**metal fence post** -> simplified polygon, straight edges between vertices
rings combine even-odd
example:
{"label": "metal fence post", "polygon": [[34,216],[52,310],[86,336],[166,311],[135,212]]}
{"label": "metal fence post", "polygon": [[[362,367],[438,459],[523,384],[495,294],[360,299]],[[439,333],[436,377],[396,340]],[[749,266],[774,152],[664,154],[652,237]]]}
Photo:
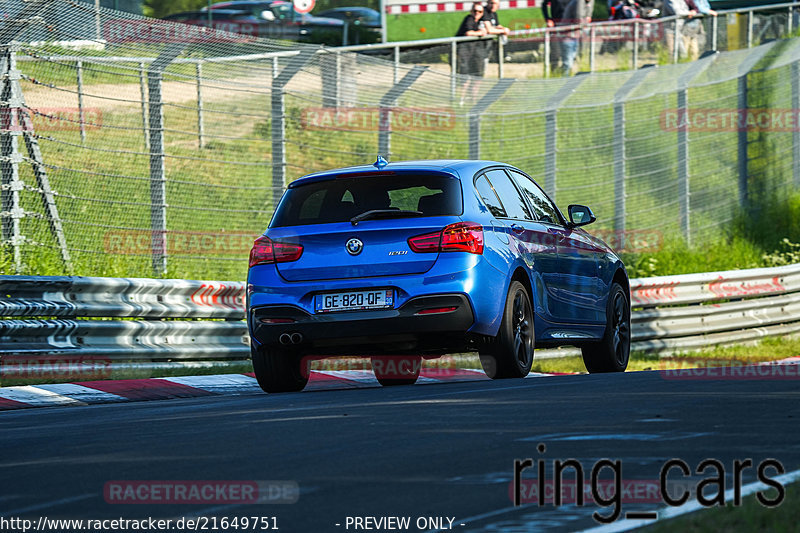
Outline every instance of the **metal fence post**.
{"label": "metal fence post", "polygon": [[153,272],[156,277],[164,275],[167,270],[167,246],[166,179],[164,127],[162,87],[163,73],[167,67],[181,52],[185,45],[176,43],[166,47],[156,59],[150,64],[148,72],[148,88],[150,147],[150,186],[151,208],[151,234],[152,266]]}
{"label": "metal fence post", "polygon": [[396,84],[398,83],[400,63],[400,50],[399,46],[395,46],[393,52],[393,83]]}
{"label": "metal fence post", "polygon": [[712,35],[711,50],[716,51],[718,47],[718,15],[714,14],[712,18]]}
{"label": "metal fence post", "polygon": [[[737,82],[738,88],[737,108],[739,117],[746,117],[748,110],[748,74],[767,52],[773,48],[777,41],[773,42],[751,51],[745,59],[738,65],[738,78]],[[748,184],[749,178],[748,133],[747,128],[740,128],[738,130],[738,162],[739,202],[741,207],[745,208],[749,207],[749,195]]]}
{"label": "metal fence post", "polygon": [[551,67],[550,60],[551,46],[550,33],[549,28],[545,28],[544,35],[544,77],[549,79]]}
{"label": "metal fence post", "polygon": [[747,11],[747,47],[752,49],[753,41],[753,11]]}
{"label": "metal fence post", "polygon": [[273,80],[271,96],[271,136],[272,158],[273,208],[277,207],[285,186],[286,168],[287,164],[286,155],[286,125],[285,102],[285,87],[289,82],[313,57],[315,52],[311,50],[304,50],[289,59],[287,64],[277,77]]}
{"label": "metal fence post", "polygon": [[86,140],[84,103],[83,98],[83,63],[79,59],[76,63],[77,87],[78,111],[80,135],[82,144],[85,144]]}
{"label": "metal fence post", "polygon": [[[793,173],[793,182],[795,189],[800,188],[800,130],[796,125],[792,132]],[[791,95],[792,109],[796,112],[800,107],[800,61],[796,61],[791,64]]]}
{"label": "metal fence post", "polygon": [[678,119],[677,139],[678,157],[677,163],[679,196],[679,218],[682,232],[687,243],[691,243],[691,229],[690,218],[691,214],[690,159],[688,121],[689,106],[688,89],[691,81],[708,68],[716,59],[718,55],[714,54],[693,62],[690,67],[679,76],[678,81],[677,107]]}
{"label": "metal fence post", "polygon": [[787,25],[787,36],[791,36],[791,35],[793,31],[793,8],[789,6],[788,10]]}
{"label": "metal fence post", "polygon": [[143,136],[145,144],[145,150],[150,153],[149,123],[148,116],[148,107],[147,86],[145,76],[145,64],[140,61],[139,67],[141,106]]}
{"label": "metal fence post", "polygon": [[5,104],[3,109],[4,113],[0,118],[3,122],[0,137],[0,165],[2,169],[2,181],[0,209],[2,213],[2,238],[5,243],[10,243],[13,249],[14,267],[17,274],[21,273],[22,267],[20,246],[22,242],[20,226],[20,219],[25,215],[20,206],[19,192],[23,189],[23,184],[19,178],[19,165],[23,160],[19,148],[19,138],[22,134],[18,118],[18,102],[14,101],[14,91],[13,84],[19,80],[19,72],[15,69],[16,49],[13,45],[7,45],[0,61],[0,73],[7,78],[3,82],[0,98]]}
{"label": "metal fence post", "polygon": [[395,106],[399,97],[420,77],[427,67],[416,65],[397,83],[384,94],[380,101],[379,118],[379,126],[378,149],[379,155],[384,156],[387,160],[391,158],[391,108]]}
{"label": "metal fence post", "polygon": [[197,116],[198,138],[198,146],[201,150],[204,146],[204,126],[203,103],[202,80],[202,61],[198,60],[196,63],[196,82],[197,104]]}
{"label": "metal fence post", "polygon": [[626,137],[625,120],[625,100],[628,96],[650,74],[651,69],[636,70],[632,75],[620,88],[614,96],[613,127],[614,196],[615,200],[614,228],[620,249],[624,249],[626,245],[626,162],[625,141]]}
{"label": "metal fence post", "polygon": [[504,58],[505,54],[504,47],[504,43],[505,35],[499,35],[496,40],[498,49],[498,76],[501,80],[504,76]]}
{"label": "metal fence post", "polygon": [[590,65],[590,69],[589,67],[590,72],[594,72],[595,66],[595,44],[596,34],[595,25],[590,25],[590,35],[589,37],[590,41],[589,45]]}
{"label": "metal fence post", "polygon": [[577,75],[567,79],[563,86],[549,99],[545,107],[545,182],[544,187],[545,191],[555,203],[556,200],[557,184],[557,115],[558,109],[572,94],[583,81],[589,77],[585,75]]}
{"label": "metal fence post", "polygon": [[677,18],[674,20],[673,37],[673,47],[672,56],[673,63],[677,63],[679,58],[679,53],[681,38],[680,24],[682,21],[682,19]]}
{"label": "metal fence post", "polygon": [[633,43],[632,64],[632,69],[635,70],[638,68],[639,41],[640,28],[639,24],[638,19],[634,19],[633,25],[634,27],[634,39]]}
{"label": "metal fence post", "polygon": [[469,159],[481,159],[480,150],[481,144],[480,129],[481,117],[485,110],[502,96],[511,86],[517,80],[511,79],[501,79],[471,108],[468,115],[469,127]]}
{"label": "metal fence post", "polygon": [[457,76],[457,41],[451,41],[451,49],[450,66],[451,70],[450,83],[451,100],[455,100],[456,96],[456,89],[457,84],[456,80]]}

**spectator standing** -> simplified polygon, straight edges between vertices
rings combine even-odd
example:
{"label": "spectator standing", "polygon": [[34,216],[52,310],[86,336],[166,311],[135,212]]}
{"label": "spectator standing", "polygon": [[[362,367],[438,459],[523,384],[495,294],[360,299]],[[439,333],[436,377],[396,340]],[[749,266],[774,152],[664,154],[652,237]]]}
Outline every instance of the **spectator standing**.
{"label": "spectator standing", "polygon": [[[553,27],[562,21],[565,8],[569,4],[569,0],[543,0],[541,8],[547,27]],[[550,54],[550,64],[554,70],[559,67],[559,63],[561,59],[561,50],[560,43],[551,41]]]}
{"label": "spectator standing", "polygon": [[[485,67],[486,47],[482,41],[473,41],[458,44],[457,63],[457,73],[480,78],[484,75]],[[483,21],[484,9],[482,2],[474,2],[471,11],[463,20],[455,36],[466,36],[479,37],[487,34],[486,26]],[[462,89],[461,106],[466,98],[470,97],[474,98],[477,94],[479,80],[472,78],[467,78]]]}
{"label": "spectator standing", "polygon": [[[594,7],[594,0],[570,0],[564,10],[562,22],[558,25],[569,25],[586,24],[591,22],[591,18]],[[565,77],[571,75],[572,70],[579,44],[578,37],[580,30],[572,30],[569,32],[564,32],[560,34],[562,68],[562,72]]]}
{"label": "spectator standing", "polygon": [[[499,35],[498,39],[502,39],[504,45],[506,41],[510,32],[509,28],[504,26],[499,23],[498,11],[500,4],[500,0],[489,0],[485,5],[483,20],[488,35]],[[494,41],[487,41],[487,53],[486,62],[495,50],[494,56],[498,57],[499,50]]]}
{"label": "spectator standing", "polygon": [[[680,18],[675,21],[676,28],[682,38],[675,44],[675,33],[670,29],[665,29],[666,33],[665,37],[669,54],[672,57],[674,53],[674,46],[678,47],[679,55],[686,57],[696,57],[698,49],[698,44],[693,32],[683,32],[685,23],[684,18]],[[693,18],[697,13],[694,3],[689,4],[686,0],[664,0],[664,12],[666,16],[674,16]]]}

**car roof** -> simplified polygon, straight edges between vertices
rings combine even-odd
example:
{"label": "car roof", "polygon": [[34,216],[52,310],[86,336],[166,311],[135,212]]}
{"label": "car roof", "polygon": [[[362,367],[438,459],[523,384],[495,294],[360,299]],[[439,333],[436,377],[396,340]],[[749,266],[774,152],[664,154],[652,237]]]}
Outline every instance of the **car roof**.
{"label": "car roof", "polygon": [[487,160],[468,160],[445,159],[441,160],[420,160],[393,162],[380,169],[372,165],[362,165],[335,169],[309,174],[297,179],[290,184],[290,188],[307,183],[329,179],[346,174],[356,176],[360,174],[368,175],[395,171],[403,173],[416,170],[449,174],[455,176],[466,176],[470,177],[476,172],[488,166],[511,166],[500,162]]}

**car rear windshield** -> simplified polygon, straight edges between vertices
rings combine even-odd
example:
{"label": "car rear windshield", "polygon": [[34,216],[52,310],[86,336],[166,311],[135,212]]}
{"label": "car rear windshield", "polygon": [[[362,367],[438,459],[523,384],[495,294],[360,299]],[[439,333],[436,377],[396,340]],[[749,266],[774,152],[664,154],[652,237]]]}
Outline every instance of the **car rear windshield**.
{"label": "car rear windshield", "polygon": [[419,211],[421,216],[460,215],[462,211],[461,187],[458,179],[438,174],[417,173],[413,174],[401,174],[349,177],[313,182],[288,189],[273,218],[271,227],[332,223],[349,221],[354,217],[371,210],[396,210],[400,212]]}

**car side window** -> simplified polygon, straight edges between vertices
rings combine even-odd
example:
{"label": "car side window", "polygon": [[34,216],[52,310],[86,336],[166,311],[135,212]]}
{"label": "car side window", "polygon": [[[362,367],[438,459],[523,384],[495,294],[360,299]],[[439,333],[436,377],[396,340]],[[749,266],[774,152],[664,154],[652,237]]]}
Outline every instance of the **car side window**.
{"label": "car side window", "polygon": [[475,181],[476,188],[481,198],[493,216],[499,218],[506,218],[507,214],[495,191],[484,174]]}
{"label": "car side window", "polygon": [[512,182],[509,176],[501,169],[489,170],[485,175],[489,182],[493,187],[502,203],[509,218],[533,220],[533,218],[523,198],[516,187]]}
{"label": "car side window", "polygon": [[563,224],[556,208],[538,185],[529,177],[519,172],[509,169],[508,170],[528,198],[538,220],[546,223],[557,224]]}

